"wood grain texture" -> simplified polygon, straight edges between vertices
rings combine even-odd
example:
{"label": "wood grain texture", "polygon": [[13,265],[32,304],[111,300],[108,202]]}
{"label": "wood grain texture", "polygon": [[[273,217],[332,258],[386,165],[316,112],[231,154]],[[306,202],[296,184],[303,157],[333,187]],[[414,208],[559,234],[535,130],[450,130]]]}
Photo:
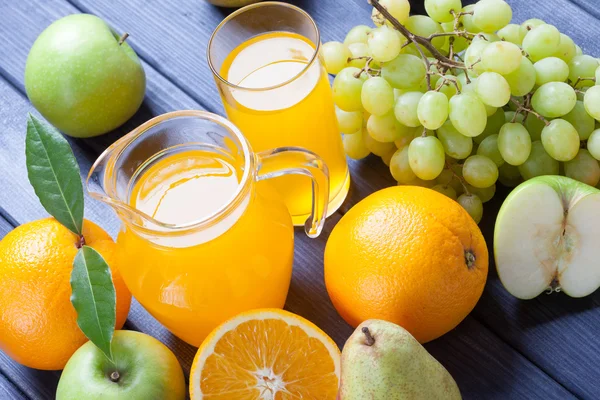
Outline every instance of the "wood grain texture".
{"label": "wood grain texture", "polygon": [[[156,1],[101,2],[78,0],[70,4],[62,0],[38,1],[27,0],[0,5],[3,22],[0,26],[0,37],[12,39],[0,42],[0,72],[21,94],[0,79],[0,117],[7,129],[0,137],[0,169],[11,168],[11,176],[0,176],[0,188],[11,188],[0,192],[0,204],[20,223],[45,216],[26,180],[24,165],[24,114],[32,109],[23,96],[23,69],[28,50],[36,36],[54,19],[81,10],[96,13],[119,30],[126,30],[132,34],[131,43],[143,60],[148,79],[147,97],[142,108],[127,125],[113,133],[91,140],[71,140],[84,175],[101,150],[121,135],[153,116],[171,110],[203,107],[220,112],[221,107],[205,58],[204,49],[210,33],[226,13],[198,0]],[[563,296],[551,298],[561,306],[541,300],[525,306],[508,295],[492,273],[483,298],[475,312],[477,320],[469,316],[456,330],[426,346],[453,374],[466,398],[532,399],[537,398],[572,398],[568,391],[553,381],[557,380],[583,398],[593,398],[596,367],[600,351],[587,350],[600,323],[593,308],[571,305]],[[341,346],[351,331],[332,307],[323,285],[322,256],[326,238],[340,216],[353,204],[375,190],[394,184],[385,166],[374,156],[360,162],[351,162],[353,184],[349,201],[328,221],[323,237],[317,240],[309,240],[297,229],[294,273],[286,308],[305,316],[325,329]],[[351,26],[368,21],[368,6],[362,0],[294,1],[313,15],[323,30],[323,41],[340,39]],[[0,367],[31,398],[51,398],[59,374],[35,371],[16,366],[1,352]],[[172,335],[135,302],[126,327],[150,333],[165,343],[176,353],[187,373],[195,350]],[[99,222],[114,235],[119,225],[111,211],[99,204],[87,201],[86,215]],[[483,225],[486,237],[490,239],[494,213],[488,207]],[[586,350],[577,352],[564,344],[573,341],[576,349]],[[521,12],[524,1],[512,4]],[[566,371],[558,359],[568,364],[570,370]]]}

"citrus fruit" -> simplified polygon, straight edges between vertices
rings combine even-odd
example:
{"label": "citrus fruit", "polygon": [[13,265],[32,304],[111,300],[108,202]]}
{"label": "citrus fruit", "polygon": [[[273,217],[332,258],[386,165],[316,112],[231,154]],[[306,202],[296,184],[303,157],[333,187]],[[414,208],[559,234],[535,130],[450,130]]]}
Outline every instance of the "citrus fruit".
{"label": "citrus fruit", "polygon": [[339,384],[340,364],[340,352],[336,344],[319,328],[305,319],[289,312],[277,309],[259,309],[239,314],[216,328],[205,340],[199,349],[193,362],[190,377],[190,392],[192,400],[208,399],[215,400],[231,400],[254,399],[261,400],[308,399],[335,400]]}
{"label": "citrus fruit", "polygon": [[[47,370],[57,370],[63,368],[73,353],[87,340],[77,325],[77,314],[70,301],[71,291],[70,280],[73,262],[77,251],[78,237],[53,218],[46,218],[21,225],[8,234],[0,243],[0,330],[0,348],[16,361],[28,367]],[[110,266],[117,297],[116,328],[121,328],[125,321],[130,307],[131,297],[113,260],[115,256],[115,245],[110,236],[94,223],[84,220],[83,233],[86,244],[97,250],[105,259]]]}
{"label": "citrus fruit", "polygon": [[325,282],[331,300],[342,317],[353,327],[368,319],[382,319],[401,325],[422,343],[435,339],[457,326],[474,307],[481,295],[486,281],[488,268],[488,250],[484,239],[477,225],[465,210],[455,201],[433,190],[412,186],[396,186],[379,191],[365,198],[346,213],[331,233],[325,249]]}

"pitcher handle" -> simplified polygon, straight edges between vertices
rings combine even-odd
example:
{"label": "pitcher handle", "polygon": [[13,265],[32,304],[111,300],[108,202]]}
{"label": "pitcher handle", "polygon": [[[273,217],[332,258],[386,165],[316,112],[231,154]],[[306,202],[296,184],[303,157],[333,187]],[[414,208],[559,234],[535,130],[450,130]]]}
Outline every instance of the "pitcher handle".
{"label": "pitcher handle", "polygon": [[298,174],[310,177],[312,182],[312,206],[311,215],[305,223],[305,231],[308,236],[312,238],[318,237],[323,227],[327,214],[327,210],[329,199],[329,172],[326,164],[319,156],[312,152],[303,148],[297,147],[283,147],[261,152],[256,155],[257,161],[257,181],[278,177],[290,174]]}

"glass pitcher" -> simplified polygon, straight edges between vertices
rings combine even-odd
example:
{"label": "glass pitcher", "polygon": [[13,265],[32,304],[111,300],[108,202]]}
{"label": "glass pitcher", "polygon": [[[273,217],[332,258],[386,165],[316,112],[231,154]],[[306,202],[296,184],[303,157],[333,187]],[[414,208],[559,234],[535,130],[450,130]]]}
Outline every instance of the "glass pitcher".
{"label": "glass pitcher", "polygon": [[117,239],[118,260],[125,283],[136,298],[151,314],[177,336],[192,345],[199,346],[208,333],[223,321],[243,311],[256,308],[283,307],[289,287],[292,269],[294,232],[290,214],[280,196],[265,179],[291,174],[300,174],[311,178],[313,194],[312,214],[305,224],[305,231],[311,238],[319,235],[327,212],[329,180],[327,167],[319,157],[306,149],[290,147],[254,153],[245,137],[232,123],[219,116],[201,111],[178,111],[159,116],[145,123],[116,142],[103,153],[92,167],[87,180],[87,188],[91,196],[112,206],[123,223]]}

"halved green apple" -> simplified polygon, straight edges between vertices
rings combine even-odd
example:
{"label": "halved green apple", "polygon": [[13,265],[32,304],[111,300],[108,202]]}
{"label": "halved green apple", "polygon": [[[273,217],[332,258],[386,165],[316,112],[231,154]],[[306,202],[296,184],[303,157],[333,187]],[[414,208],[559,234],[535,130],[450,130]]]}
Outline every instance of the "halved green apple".
{"label": "halved green apple", "polygon": [[494,249],[496,265],[501,282],[510,293],[519,299],[531,299],[546,291],[550,292],[561,291],[572,297],[583,297],[595,291],[600,285],[600,190],[569,178],[561,176],[540,176],[527,181],[515,188],[506,199],[499,212],[495,227],[494,238]]}

